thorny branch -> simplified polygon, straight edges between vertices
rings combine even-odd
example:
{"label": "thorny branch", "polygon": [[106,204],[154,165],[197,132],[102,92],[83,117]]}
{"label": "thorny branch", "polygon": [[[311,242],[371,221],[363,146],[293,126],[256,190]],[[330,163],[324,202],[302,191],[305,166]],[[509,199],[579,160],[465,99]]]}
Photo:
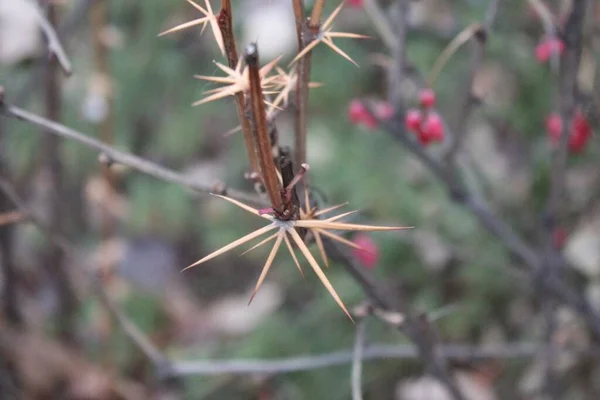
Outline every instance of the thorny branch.
{"label": "thorny branch", "polygon": [[[297,75],[295,95],[295,136],[294,149],[295,153],[294,160],[294,165],[300,165],[306,162],[306,149],[308,101],[312,52],[308,52],[303,58],[299,60],[297,67]],[[303,0],[293,0],[293,6],[295,15],[298,45],[298,54],[314,39],[313,34],[314,30],[309,29],[307,18],[305,16]],[[318,31],[318,25],[316,29]]]}
{"label": "thorny branch", "polygon": [[[86,146],[98,151],[106,156],[110,162],[115,162],[129,167],[164,181],[175,183],[202,193],[224,193],[219,189],[217,184],[212,186],[199,182],[196,180],[142,158],[129,153],[118,150],[112,147],[82,133],[17,107],[6,104],[0,98],[0,114],[6,117],[20,120],[34,125],[40,127],[45,128],[45,132],[78,142]],[[240,191],[226,188],[225,192],[230,197],[256,204],[265,204],[262,200],[255,195]]]}
{"label": "thorny branch", "polygon": [[[225,52],[228,62],[229,67],[235,70],[239,61],[233,29],[231,0],[222,0],[222,7],[217,19],[223,40]],[[235,94],[236,100],[236,110],[241,127],[247,153],[251,169],[251,171],[257,173],[259,168],[252,131],[249,119],[246,116],[246,103],[243,91]]]}

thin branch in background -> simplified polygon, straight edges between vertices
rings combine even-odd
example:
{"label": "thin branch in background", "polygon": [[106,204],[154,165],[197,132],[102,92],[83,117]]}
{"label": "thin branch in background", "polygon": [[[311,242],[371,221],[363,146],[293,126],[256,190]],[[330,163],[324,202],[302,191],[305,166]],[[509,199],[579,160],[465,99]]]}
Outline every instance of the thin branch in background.
{"label": "thin branch in background", "polygon": [[492,27],[496,17],[501,0],[491,0],[483,23],[473,25],[469,33],[467,40],[474,38],[472,59],[464,87],[465,91],[462,98],[459,103],[460,107],[453,130],[456,136],[449,136],[450,140],[449,146],[444,158],[451,174],[455,173],[455,160],[466,134],[466,126],[474,104],[473,84],[483,61],[485,53],[487,41],[491,33]]}
{"label": "thin branch in background", "polygon": [[[559,81],[560,115],[563,122],[558,148],[554,152],[551,169],[550,186],[550,191],[544,217],[542,222],[545,234],[545,243],[540,271],[541,279],[545,279],[549,276],[562,279],[560,264],[558,260],[560,256],[555,246],[554,233],[559,222],[564,217],[563,209],[565,190],[569,137],[576,106],[576,101],[579,92],[577,81],[583,44],[582,42],[584,19],[587,2],[583,0],[575,0],[572,4],[571,12],[567,20],[563,34],[565,48],[559,70]],[[545,362],[545,381],[543,387],[545,394],[549,398],[558,398],[559,388],[559,381],[555,365],[556,361],[556,349],[553,343],[556,324],[556,301],[542,292],[542,306],[546,324],[545,340],[547,347],[542,355]]]}
{"label": "thin branch in background", "polygon": [[[229,67],[235,70],[239,61],[233,28],[231,0],[221,0],[221,10],[217,18],[217,20],[223,40],[225,52],[228,62]],[[252,173],[259,173],[259,166],[256,154],[256,146],[254,142],[250,121],[246,116],[246,103],[243,91],[235,94],[236,102],[236,110],[240,124],[243,136],[249,162]]]}
{"label": "thin branch in background", "polygon": [[384,44],[385,44],[389,51],[393,52],[396,47],[396,38],[389,20],[380,6],[378,0],[364,0],[364,8],[367,15],[371,20],[373,26],[377,31]]}
{"label": "thin branch in background", "polygon": [[[533,283],[537,283],[539,269],[543,263],[539,254],[534,249],[515,233],[513,229],[493,212],[487,204],[471,195],[464,187],[454,180],[450,180],[439,162],[428,153],[415,141],[408,135],[401,121],[379,120],[380,126],[421,161],[446,188],[451,200],[466,207],[479,221],[483,227],[499,239],[510,252],[524,264],[519,267],[529,273]],[[600,340],[600,315],[591,306],[582,294],[570,287],[569,283],[555,276],[546,276],[539,280],[539,284],[579,314],[591,330],[595,338]],[[564,259],[556,260],[564,266]],[[371,109],[371,114],[375,115]]]}
{"label": "thin branch in background", "polygon": [[[172,372],[177,376],[211,376],[229,374],[241,375],[246,374],[259,374],[268,375],[290,373],[325,368],[352,363],[354,359],[354,349],[318,355],[309,355],[280,359],[259,359],[180,361],[173,363]],[[538,344],[522,343],[484,347],[453,345],[440,346],[438,350],[444,357],[459,362],[469,362],[494,359],[511,359],[528,358],[534,355],[539,348]],[[420,354],[416,347],[409,345],[389,345],[373,344],[365,347],[362,356],[363,362],[372,360],[419,359]]]}
{"label": "thin branch in background", "polygon": [[103,154],[111,162],[116,162],[164,181],[178,184],[201,193],[211,193],[226,194],[230,197],[253,204],[264,205],[265,203],[256,195],[232,189],[219,189],[220,185],[216,184],[211,186],[149,161],[129,153],[121,151],[89,136],[48,119],[39,116],[14,106],[8,105],[0,100],[0,115],[20,120],[39,127],[44,128],[44,132],[56,136],[76,141]]}
{"label": "thin branch in background", "polygon": [[[55,57],[66,75],[72,75],[72,66],[55,29],[56,24],[50,16],[46,17],[36,2],[32,0],[25,0],[35,15],[41,29],[47,41],[47,45],[49,53],[49,58]],[[48,6],[49,8],[56,7],[51,2]],[[100,1],[101,4],[104,1]]]}
{"label": "thin branch in background", "polygon": [[395,20],[392,23],[395,29],[395,37],[396,35],[395,45],[392,51],[392,56],[393,60],[392,67],[388,74],[388,101],[396,108],[402,108],[402,83],[405,77],[406,59],[406,38],[408,27],[409,0],[400,0],[395,3],[395,7],[397,7]]}
{"label": "thin branch in background", "polygon": [[[96,1],[109,1],[107,0],[77,0],[73,6],[69,7],[69,13],[61,19],[61,23],[56,30],[58,36],[64,38],[63,42],[68,42],[69,39],[78,35],[71,35],[72,32],[87,20],[88,10]],[[32,73],[28,79],[16,92],[13,97],[13,104],[24,106],[28,103],[31,96],[37,91],[34,89],[41,85],[43,75],[43,71],[46,61],[46,57],[40,57],[34,61],[34,66],[32,66]]]}
{"label": "thin branch in background", "polygon": [[362,368],[365,343],[365,335],[367,319],[363,318],[357,323],[356,328],[355,339],[353,351],[352,369],[351,378],[352,400],[363,400],[362,389]]}
{"label": "thin branch in background", "polygon": [[[59,299],[59,305],[57,325],[62,340],[73,343],[76,323],[77,300],[72,283],[71,277],[66,267],[63,251],[60,247],[50,244],[47,255],[42,262],[47,268],[50,279],[54,282],[56,292]],[[65,230],[65,210],[66,202],[63,195],[65,191],[65,182],[63,176],[63,167],[61,159],[61,152],[62,148],[60,138],[53,135],[45,135],[43,145],[43,168],[48,172],[49,196],[49,226],[52,233],[56,235],[62,235]],[[61,118],[62,108],[62,95],[60,87],[60,78],[58,68],[58,58],[50,57],[47,63],[44,89],[46,113],[47,118],[58,122]],[[58,10],[55,4],[49,3],[47,10],[47,21],[50,26],[56,26],[58,18]]]}
{"label": "thin branch in background", "polygon": [[92,267],[88,266],[84,260],[78,253],[72,244],[64,236],[55,233],[51,225],[46,223],[33,212],[22,198],[18,194],[11,183],[4,178],[0,178],[0,191],[43,233],[56,247],[60,248],[64,255],[76,263],[80,264],[82,268],[75,269],[74,273],[83,273],[92,284],[103,305],[110,313],[120,325],[125,333],[136,346],[154,365],[159,375],[166,376],[171,376],[170,367],[170,363],[166,357],[154,346],[150,340],[128,317],[121,309],[119,305],[113,301],[104,286],[101,275],[94,271]]}
{"label": "thin branch in background", "polygon": [[272,146],[268,132],[268,125],[266,115],[266,110],[264,104],[264,96],[261,85],[260,69],[258,49],[256,43],[247,46],[244,57],[248,68],[249,81],[250,105],[252,112],[254,142],[256,145],[256,151],[263,181],[273,209],[277,212],[283,212],[283,204],[281,183],[278,176],[278,170],[273,159],[272,152]]}

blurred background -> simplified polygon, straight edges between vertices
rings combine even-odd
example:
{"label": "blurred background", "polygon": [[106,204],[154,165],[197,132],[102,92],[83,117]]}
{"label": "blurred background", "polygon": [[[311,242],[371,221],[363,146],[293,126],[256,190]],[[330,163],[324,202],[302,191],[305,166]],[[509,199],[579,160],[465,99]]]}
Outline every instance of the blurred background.
{"label": "blurred background", "polygon": [[[92,149],[44,134],[38,127],[0,118],[0,166],[3,181],[10,181],[32,210],[51,227],[50,234],[67,239],[86,266],[65,255],[47,235],[25,219],[0,225],[0,244],[3,265],[2,294],[13,292],[17,316],[0,313],[0,399],[101,399],[169,396],[194,399],[350,399],[350,364],[296,373],[201,376],[186,376],[163,387],[155,369],[107,313],[83,270],[100,271],[108,294],[170,360],[277,358],[352,350],[355,329],[311,272],[303,280],[288,254],[280,255],[252,305],[246,305],[268,251],[262,248],[241,257],[235,251],[181,274],[181,269],[214,250],[261,226],[260,220],[225,202],[117,165],[107,172]],[[71,0],[41,1],[37,7],[25,0],[0,1],[0,79],[6,102],[52,118],[85,134],[178,171],[208,186],[221,182],[232,188],[253,192],[253,185],[243,178],[248,163],[240,133],[224,135],[238,124],[232,98],[192,108],[212,86],[193,75],[221,75],[213,61],[224,62],[209,28],[201,35],[197,27],[157,38],[158,33],[202,15],[183,0]],[[443,186],[417,159],[378,127],[350,122],[347,107],[354,98],[385,101],[390,54],[361,3],[351,1],[336,20],[335,30],[370,35],[370,40],[335,40],[359,65],[359,69],[323,45],[314,50],[311,80],[324,85],[310,91],[308,151],[311,182],[325,205],[349,202],[350,209],[362,209],[358,220],[365,223],[415,226],[415,230],[347,238],[366,241],[377,258],[363,263],[368,272],[394,290],[402,289],[417,312],[447,311],[435,322],[442,343],[494,345],[543,341],[544,322],[538,297],[526,277],[510,273],[513,260],[503,244],[485,230],[468,210],[451,202]],[[558,109],[557,69],[536,50],[548,33],[530,1],[501,0],[484,59],[474,77],[473,90],[480,101],[467,122],[463,153],[470,186],[521,236],[537,247],[542,244],[541,213],[548,197],[552,147],[545,120]],[[594,307],[600,308],[600,181],[597,174],[600,146],[594,134],[582,150],[569,156],[566,184],[569,204],[555,236],[578,278],[578,287]],[[415,69],[425,77],[446,45],[470,23],[484,20],[489,2],[466,0],[418,0],[410,3],[407,55]],[[538,398],[544,370],[538,356],[452,364],[469,399],[533,399]],[[282,67],[297,53],[294,17],[289,0],[246,0],[232,2],[238,48],[257,40],[263,64],[283,53]],[[364,362],[363,388],[367,399],[447,399],[424,374],[420,359],[389,359]],[[600,364],[573,352],[557,359],[564,386],[560,399],[591,399],[600,397]],[[460,116],[456,96],[464,93],[473,49],[465,45],[450,59],[434,84],[439,112],[452,122]],[[579,79],[583,100],[595,105],[600,43],[600,4],[590,2]],[[48,59],[46,42],[33,7],[51,15],[74,71],[69,78]],[[571,310],[558,305],[555,332],[560,341],[579,348],[589,341],[587,329]],[[342,267],[333,263],[326,273],[346,304],[352,308],[366,299],[360,287]],[[376,319],[367,326],[367,343],[409,344],[404,336]],[[283,111],[277,121],[282,144],[293,144],[293,114]],[[416,105],[420,82],[406,81],[402,93],[409,105]],[[567,14],[569,1],[545,1],[558,20]],[[386,16],[395,17],[395,1],[380,1]],[[594,129],[598,106],[582,109]],[[433,144],[425,150],[438,158],[444,144]],[[3,216],[17,208],[2,197]],[[325,16],[340,2],[328,1]]]}

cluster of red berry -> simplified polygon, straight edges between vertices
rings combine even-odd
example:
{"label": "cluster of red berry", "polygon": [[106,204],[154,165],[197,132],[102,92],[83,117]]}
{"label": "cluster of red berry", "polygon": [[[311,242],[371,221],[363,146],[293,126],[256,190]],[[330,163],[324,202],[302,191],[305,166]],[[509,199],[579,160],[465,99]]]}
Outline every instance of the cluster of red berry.
{"label": "cluster of red berry", "polygon": [[[571,153],[579,153],[584,149],[590,138],[592,132],[590,124],[583,114],[578,110],[574,115],[569,132],[568,148]],[[552,143],[555,145],[559,144],[561,134],[563,127],[563,121],[561,117],[558,113],[551,113],[546,120],[546,129]]]}
{"label": "cluster of red berry", "polygon": [[391,104],[382,101],[375,104],[373,108],[374,116],[361,101],[357,99],[355,99],[350,102],[348,110],[348,116],[351,123],[357,125],[362,125],[372,130],[378,127],[378,120],[388,120],[392,118],[395,113],[395,111]]}
{"label": "cluster of red berry", "polygon": [[408,130],[416,135],[419,142],[423,145],[427,145],[434,142],[441,142],[444,138],[444,124],[439,114],[432,110],[436,102],[436,97],[435,92],[431,89],[423,89],[419,95],[419,109],[413,108],[409,109],[405,116],[405,125]]}

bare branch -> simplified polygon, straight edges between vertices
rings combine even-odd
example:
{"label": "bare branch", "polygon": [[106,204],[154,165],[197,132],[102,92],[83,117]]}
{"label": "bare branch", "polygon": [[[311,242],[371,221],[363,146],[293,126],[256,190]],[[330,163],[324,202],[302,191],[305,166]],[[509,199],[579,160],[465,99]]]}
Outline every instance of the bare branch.
{"label": "bare branch", "polygon": [[[102,153],[108,157],[110,161],[119,163],[164,181],[179,184],[187,188],[203,193],[210,193],[215,191],[215,185],[211,186],[185,176],[179,173],[129,153],[123,152],[112,147],[82,133],[14,106],[6,104],[0,103],[0,114],[10,118],[15,118],[45,129],[45,132],[50,133],[68,139],[73,140]],[[230,197],[256,204],[265,204],[258,196],[227,188],[226,193]]]}
{"label": "bare branch", "polygon": [[[202,375],[207,376],[229,374],[280,374],[319,369],[351,363],[355,357],[353,349],[319,355],[310,355],[279,359],[261,359],[184,361],[176,362],[173,366],[172,372],[179,376],[191,376]],[[472,361],[490,359],[500,359],[523,358],[531,357],[539,348],[537,344],[524,343],[516,344],[499,345],[495,347],[477,347],[457,345],[440,346],[439,351],[444,357],[458,361]],[[365,347],[362,357],[362,361],[386,359],[416,359],[420,357],[419,351],[412,345],[370,345]]]}
{"label": "bare branch", "polygon": [[457,121],[454,127],[455,136],[449,136],[450,142],[445,158],[451,172],[454,172],[456,155],[461,147],[465,134],[465,130],[474,102],[474,96],[472,90],[476,75],[480,68],[484,58],[486,44],[492,28],[501,0],[491,0],[483,23],[475,26],[473,33],[473,37],[475,40],[471,64],[464,87],[465,92],[461,101]]}
{"label": "bare branch", "polygon": [[31,0],[27,0],[26,2],[29,6],[35,15],[47,41],[48,50],[51,57],[55,56],[66,75],[72,75],[72,67],[70,62],[55,30],[54,27],[46,17],[36,2]]}

